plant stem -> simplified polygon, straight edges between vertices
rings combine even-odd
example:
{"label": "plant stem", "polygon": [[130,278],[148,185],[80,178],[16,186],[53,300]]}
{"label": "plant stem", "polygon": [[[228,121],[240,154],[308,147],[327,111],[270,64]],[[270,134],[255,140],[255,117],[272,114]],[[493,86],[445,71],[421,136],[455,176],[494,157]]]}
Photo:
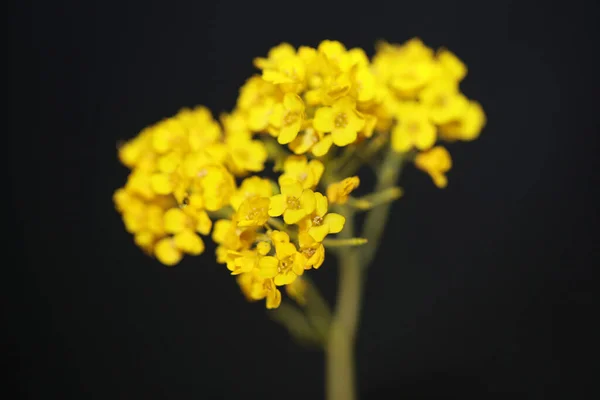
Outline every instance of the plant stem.
{"label": "plant stem", "polygon": [[[354,349],[362,298],[363,281],[366,268],[371,262],[374,256],[383,232],[392,202],[387,202],[374,207],[367,215],[362,236],[368,240],[367,244],[359,248],[350,247],[339,253],[339,285],[336,308],[330,327],[326,350],[326,400],[357,400],[357,387]],[[399,176],[402,163],[402,156],[395,153],[389,149],[380,168],[375,193],[383,192],[394,186]],[[348,206],[340,206],[340,213],[346,216],[346,225],[340,234],[341,239],[353,238],[356,234],[354,224],[355,210]]]}
{"label": "plant stem", "polygon": [[[340,252],[339,275],[339,287],[337,299],[336,310],[330,326],[329,337],[326,349],[326,390],[327,400],[356,400],[355,364],[354,359],[354,339],[357,326],[361,297],[360,293],[361,287],[361,270],[356,250],[348,247],[348,251]],[[347,207],[340,207],[342,212],[346,217],[346,228],[339,234],[343,238],[353,237],[354,232],[354,211]]]}

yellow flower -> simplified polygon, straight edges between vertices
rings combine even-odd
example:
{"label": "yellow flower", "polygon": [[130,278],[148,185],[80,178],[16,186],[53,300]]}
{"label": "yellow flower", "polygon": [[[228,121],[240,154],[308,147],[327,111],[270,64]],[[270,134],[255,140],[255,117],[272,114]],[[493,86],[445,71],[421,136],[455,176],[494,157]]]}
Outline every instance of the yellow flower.
{"label": "yellow flower", "polygon": [[398,123],[393,129],[391,135],[391,145],[394,151],[399,152],[405,152],[410,150],[414,147],[420,150],[426,150],[432,147],[436,139],[436,128],[431,122],[427,110],[422,106],[415,102],[411,103],[405,103],[398,113]]}
{"label": "yellow flower", "polygon": [[279,177],[278,181],[281,186],[289,185],[298,182],[302,184],[303,189],[313,189],[318,185],[325,168],[322,162],[318,160],[312,160],[309,162],[305,156],[288,156],[283,165],[283,174]]}
{"label": "yellow flower", "polygon": [[138,136],[118,146],[118,157],[122,164],[129,168],[139,167],[144,159],[150,159],[154,157],[154,152],[152,148],[152,128],[148,127],[141,131]]}
{"label": "yellow flower", "polygon": [[290,239],[289,235],[285,232],[276,230],[271,230],[268,234],[271,241],[274,245],[276,245],[280,243],[289,243]]}
{"label": "yellow flower", "polygon": [[307,284],[305,280],[300,277],[293,282],[285,286],[287,295],[300,305],[306,305],[306,296]]}
{"label": "yellow flower", "polygon": [[474,101],[470,101],[466,111],[454,121],[452,121],[440,127],[440,137],[445,140],[450,141],[460,140],[467,141],[471,141],[477,138],[486,123],[486,116],[480,104]]}
{"label": "yellow flower", "polygon": [[240,186],[232,196],[231,195],[230,203],[234,210],[237,210],[243,201],[252,197],[267,197],[269,198],[273,195],[271,182],[267,179],[262,178],[258,176],[251,176],[243,180]]}
{"label": "yellow flower", "polygon": [[399,95],[404,98],[414,98],[420,89],[426,86],[435,75],[437,68],[433,55],[433,50],[423,44],[419,38],[414,38],[401,45],[392,45],[385,43],[379,43],[377,52],[373,59],[373,65],[377,75],[393,89]]}
{"label": "yellow flower", "polygon": [[273,278],[275,285],[280,286],[292,283],[296,278],[304,273],[304,269],[306,262],[306,258],[300,253],[296,249],[295,245],[291,243],[277,243],[275,246],[275,256],[265,256],[260,259],[259,264],[260,273],[265,278]]}
{"label": "yellow flower", "polygon": [[294,183],[281,187],[281,193],[270,197],[270,205],[268,213],[271,217],[275,217],[283,215],[284,222],[287,224],[294,224],[313,212],[315,208],[315,195],[313,191],[309,189],[303,189],[301,183]]}
{"label": "yellow flower", "polygon": [[254,301],[261,300],[266,298],[266,309],[273,309],[278,308],[281,303],[281,293],[275,285],[272,279],[266,279],[262,277],[258,269],[255,269],[250,272],[241,274],[236,277],[239,285],[243,293],[249,301]]}
{"label": "yellow flower", "polygon": [[216,211],[229,203],[231,197],[236,189],[235,185],[235,181],[231,173],[222,166],[218,165],[214,165],[205,168],[201,173],[202,177],[200,183],[203,191],[206,209],[210,211]]}
{"label": "yellow flower", "polygon": [[277,95],[277,89],[275,85],[265,81],[258,75],[254,75],[248,79],[240,89],[237,101],[237,106],[240,110],[247,111],[261,104],[267,99]]}
{"label": "yellow flower", "polygon": [[355,107],[355,101],[349,97],[343,97],[335,102],[331,107],[321,107],[316,111],[313,123],[314,128],[322,132],[331,132],[334,144],[341,147],[352,143],[356,140],[358,132],[363,128],[365,122],[363,116],[359,114]]}
{"label": "yellow flower", "polygon": [[242,175],[248,172],[258,172],[263,170],[268,155],[264,143],[258,140],[253,140],[240,136],[229,137],[227,143],[230,156],[230,169],[235,173]]}
{"label": "yellow flower", "polygon": [[444,124],[455,120],[459,117],[464,114],[468,106],[468,99],[460,93],[456,82],[448,80],[437,80],[421,91],[419,97],[421,103],[427,111],[432,122],[436,124]]}
{"label": "yellow flower", "polygon": [[250,129],[255,132],[262,132],[266,130],[269,126],[270,118],[274,110],[277,103],[276,99],[272,98],[267,98],[259,104],[251,108],[248,112],[248,118],[247,122]]}
{"label": "yellow flower", "polygon": [[192,255],[199,255],[205,250],[204,241],[194,232],[200,230],[206,232],[205,227],[199,226],[197,221],[195,221],[181,210],[177,208],[173,208],[164,213],[164,228],[167,233],[173,234],[173,236],[162,239],[156,244],[155,250],[155,254],[158,260],[168,266],[176,265],[181,259],[184,253]]}
{"label": "yellow flower", "polygon": [[298,93],[304,88],[305,84],[306,70],[302,59],[297,56],[294,48],[287,44],[281,44],[269,52],[268,59],[260,58],[255,59],[255,65],[259,68],[263,70],[262,77],[264,81],[277,85],[285,92],[293,92]]}
{"label": "yellow flower", "polygon": [[419,153],[415,158],[414,162],[416,167],[428,173],[431,177],[435,185],[439,188],[445,188],[447,185],[447,179],[445,175],[452,167],[452,160],[450,154],[444,147],[436,146],[428,151]]}
{"label": "yellow flower", "polygon": [[317,191],[314,195],[316,202],[315,210],[310,217],[302,221],[301,226],[301,231],[307,231],[311,238],[318,242],[322,242],[325,237],[329,234],[339,233],[343,229],[345,222],[345,217],[336,213],[328,213],[328,203],[327,198]]}
{"label": "yellow flower", "polygon": [[218,244],[223,246],[228,249],[232,250],[249,249],[256,238],[256,231],[252,228],[247,228],[245,229],[238,226],[236,221],[225,219],[215,221],[212,237],[213,241]]}
{"label": "yellow flower", "polygon": [[294,140],[298,134],[303,124],[305,116],[305,108],[304,103],[300,97],[294,93],[286,93],[283,99],[283,102],[275,105],[272,113],[269,118],[270,125],[271,125],[274,132],[276,132],[277,139],[280,144],[287,144]]}
{"label": "yellow flower", "polygon": [[147,200],[151,200],[154,199],[157,193],[154,189],[152,182],[152,175],[144,170],[134,169],[129,175],[125,187],[128,192],[133,193]]}
{"label": "yellow flower", "polygon": [[355,68],[352,75],[353,91],[355,92],[355,96],[358,102],[366,102],[371,101],[375,97],[376,91],[376,79],[373,73],[367,66],[364,66],[360,68]]}
{"label": "yellow flower", "polygon": [[188,147],[188,138],[185,126],[175,117],[171,117],[155,125],[153,130],[152,139],[152,144],[154,151],[160,154],[164,154],[171,151],[187,151]]}
{"label": "yellow flower", "polygon": [[358,176],[353,176],[343,179],[342,181],[333,183],[328,186],[327,191],[327,197],[329,202],[333,204],[344,204],[346,203],[351,192],[357,188],[360,184],[360,180]]}
{"label": "yellow flower", "polygon": [[237,257],[235,258],[233,263],[227,263],[227,268],[231,271],[231,275],[238,275],[244,273],[250,272],[254,269],[259,267],[259,262],[262,257],[269,253],[271,246],[266,242],[259,242],[256,249],[250,250],[245,250],[241,252],[233,252]]}
{"label": "yellow flower", "polygon": [[314,156],[319,157],[326,155],[333,144],[333,139],[330,134],[324,135],[326,134],[316,131],[311,125],[297,136],[295,140],[290,143],[289,147],[296,155],[300,155],[310,151]]}
{"label": "yellow flower", "polygon": [[310,268],[318,269],[323,264],[325,257],[325,251],[324,247],[322,243],[314,240],[305,230],[304,232],[300,231],[298,236],[300,249],[299,251],[304,255],[307,260],[305,267],[305,269],[312,269]]}
{"label": "yellow flower", "polygon": [[270,199],[267,197],[251,197],[251,198],[244,200],[239,207],[236,213],[235,218],[239,227],[243,228],[252,226],[256,227],[263,226],[269,218],[269,214],[268,214],[270,203]]}
{"label": "yellow flower", "polygon": [[467,68],[465,64],[453,53],[447,49],[443,48],[438,50],[436,57],[441,70],[442,75],[457,82],[459,82],[466,76],[467,72]]}

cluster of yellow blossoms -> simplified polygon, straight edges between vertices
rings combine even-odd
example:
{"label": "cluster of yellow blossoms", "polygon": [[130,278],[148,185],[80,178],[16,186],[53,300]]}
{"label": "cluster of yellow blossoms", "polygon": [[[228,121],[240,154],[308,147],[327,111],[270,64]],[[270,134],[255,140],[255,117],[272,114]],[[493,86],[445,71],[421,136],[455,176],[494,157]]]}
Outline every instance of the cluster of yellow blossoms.
{"label": "cluster of yellow blossoms", "polygon": [[[466,74],[466,67],[455,55],[444,49],[435,52],[416,38],[401,45],[380,44],[371,61],[362,49],[347,49],[338,41],[322,41],[317,48],[301,47],[297,49],[285,43],[270,50],[266,58],[256,58],[253,63],[263,73],[252,77],[241,87],[235,109],[216,120],[207,108],[184,109],[174,116],[149,127],[119,148],[119,158],[131,171],[125,186],[114,193],[114,202],[137,245],[166,265],[176,265],[185,254],[198,255],[206,248],[200,235],[210,235],[217,244],[217,260],[236,276],[244,294],[251,300],[266,299],[267,308],[277,308],[282,300],[278,287],[285,286],[289,295],[301,301],[304,282],[299,278],[306,270],[320,267],[325,257],[324,241],[327,235],[339,233],[344,228],[345,216],[328,212],[329,204],[346,202],[350,192],[358,186],[358,177],[352,177],[327,185],[325,196],[317,190],[328,165],[339,153],[337,148],[363,145],[377,137],[389,142],[394,152],[415,152],[414,165],[430,174],[436,186],[443,187],[447,184],[445,173],[451,168],[451,159],[446,149],[435,144],[439,141],[474,140],[485,123],[485,116],[479,104],[466,98],[459,90],[459,83]],[[282,171],[276,182],[254,174],[264,171],[267,161],[288,150],[292,153],[278,162],[277,169]],[[267,143],[280,147],[279,151],[270,150]]]}

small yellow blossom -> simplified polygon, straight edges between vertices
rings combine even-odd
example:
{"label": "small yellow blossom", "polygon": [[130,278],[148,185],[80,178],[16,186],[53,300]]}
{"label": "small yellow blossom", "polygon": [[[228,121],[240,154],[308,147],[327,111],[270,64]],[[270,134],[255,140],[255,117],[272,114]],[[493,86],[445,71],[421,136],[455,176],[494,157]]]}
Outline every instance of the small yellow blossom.
{"label": "small yellow blossom", "polygon": [[229,251],[230,254],[233,255],[234,259],[232,263],[227,263],[227,268],[231,271],[231,275],[237,275],[249,272],[259,267],[259,262],[262,256],[268,254],[271,248],[270,244],[266,242],[259,242],[256,247],[256,249],[250,250],[244,250],[240,252]]}
{"label": "small yellow blossom", "polygon": [[327,189],[327,197],[328,201],[332,204],[344,204],[346,203],[351,192],[355,190],[360,185],[360,180],[358,176],[353,176],[344,179],[339,182],[335,182],[329,185]]}
{"label": "small yellow blossom", "polygon": [[477,138],[486,123],[486,116],[480,104],[474,101],[470,101],[466,111],[454,121],[448,123],[440,127],[440,137],[445,140],[450,141],[460,140],[467,141],[471,141]]}
{"label": "small yellow blossom", "polygon": [[277,139],[280,144],[287,144],[294,140],[298,134],[303,124],[305,117],[305,108],[304,103],[300,97],[294,93],[286,93],[283,99],[283,102],[275,105],[272,113],[269,117],[269,121]]}
{"label": "small yellow blossom", "polygon": [[281,293],[274,283],[272,279],[266,279],[261,276],[259,269],[254,269],[247,273],[243,273],[237,276],[237,281],[243,293],[249,301],[254,301],[266,299],[266,309],[273,309],[278,308],[281,303]]}
{"label": "small yellow blossom", "polygon": [[243,201],[240,205],[235,216],[238,226],[242,228],[254,226],[255,227],[263,226],[267,221],[269,217],[268,213],[270,204],[270,199],[267,197],[252,197]]}
{"label": "small yellow blossom", "polygon": [[303,254],[298,251],[293,243],[277,243],[275,246],[275,256],[265,256],[260,259],[259,266],[261,275],[265,278],[273,278],[275,285],[280,286],[286,285],[291,283],[304,273],[304,268],[306,263],[306,259]]}
{"label": "small yellow blossom", "polygon": [[264,144],[262,141],[249,139],[242,136],[234,136],[227,142],[230,158],[230,169],[238,175],[243,175],[249,172],[258,172],[263,170],[268,155]]}
{"label": "small yellow blossom", "polygon": [[288,185],[282,186],[280,194],[275,195],[270,198],[270,206],[268,212],[270,216],[275,217],[283,215],[284,220],[286,224],[294,224],[313,212],[315,208],[315,195],[313,191],[309,189],[303,189],[301,184],[296,182]]}
{"label": "small yellow blossom", "polygon": [[464,114],[468,106],[468,99],[459,91],[457,82],[446,80],[438,80],[422,90],[419,95],[420,102],[426,110],[432,122],[438,125],[448,123],[457,119]]}
{"label": "small yellow blossom", "polygon": [[415,102],[405,103],[398,113],[398,123],[393,129],[391,135],[391,145],[395,152],[405,152],[415,148],[422,150],[426,150],[432,147],[436,139],[436,128],[430,120],[429,115],[426,108]]}
{"label": "small yellow blossom", "polygon": [[303,156],[288,156],[283,165],[283,174],[280,176],[278,181],[281,186],[289,185],[298,182],[302,184],[303,189],[313,189],[318,185],[325,168],[323,163],[318,160],[314,160],[308,161],[307,157]]}
{"label": "small yellow blossom", "polygon": [[206,209],[210,211],[214,211],[218,210],[229,203],[231,197],[236,190],[234,176],[226,169],[223,166],[215,165],[205,168],[202,172],[201,185],[204,195]]}
{"label": "small yellow blossom", "polygon": [[307,231],[311,238],[318,242],[322,242],[325,237],[329,234],[339,233],[343,229],[345,222],[345,217],[336,213],[328,213],[328,199],[320,193],[314,193],[316,206],[314,213],[311,214],[310,217],[301,222],[301,230]]}
{"label": "small yellow blossom", "polygon": [[329,150],[333,144],[333,139],[332,135],[323,133],[316,130],[312,127],[312,120],[309,126],[305,128],[303,132],[298,135],[295,140],[289,144],[289,148],[297,155],[301,155],[306,153],[309,151],[316,157],[321,157],[328,153]]}
{"label": "small yellow blossom", "polygon": [[450,154],[444,147],[436,146],[428,151],[420,153],[416,156],[414,162],[416,167],[428,173],[431,177],[435,185],[439,188],[445,188],[447,185],[447,178],[444,174],[452,168],[452,160]]}
{"label": "small yellow blossom", "polygon": [[228,249],[233,250],[249,249],[254,241],[256,234],[255,228],[242,228],[238,226],[237,222],[227,219],[222,219],[215,222],[212,234],[212,238],[214,242]]}
{"label": "small yellow blossom", "polygon": [[313,123],[314,128],[322,132],[331,132],[334,144],[341,147],[352,143],[356,140],[358,132],[362,129],[365,123],[364,117],[356,110],[356,103],[351,97],[343,97],[335,102],[331,107],[321,107],[316,111]]}
{"label": "small yellow blossom", "polygon": [[240,186],[230,198],[230,203],[234,210],[237,210],[242,202],[247,199],[254,197],[272,197],[272,187],[271,183],[268,179],[262,178],[259,176],[251,176],[243,180]]}
{"label": "small yellow blossom", "polygon": [[323,264],[325,257],[325,249],[322,243],[315,240],[305,231],[301,231],[298,236],[300,248],[300,252],[304,255],[307,260],[305,267],[305,269],[312,269],[310,268],[318,269]]}

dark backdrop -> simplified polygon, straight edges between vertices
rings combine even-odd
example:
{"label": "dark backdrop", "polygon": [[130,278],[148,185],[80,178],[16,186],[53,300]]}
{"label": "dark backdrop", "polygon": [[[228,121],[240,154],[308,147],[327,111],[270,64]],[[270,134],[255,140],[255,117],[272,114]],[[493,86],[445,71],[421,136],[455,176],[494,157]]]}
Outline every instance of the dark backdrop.
{"label": "dark backdrop", "polygon": [[[591,228],[597,221],[592,196],[599,179],[593,173],[598,85],[592,71],[595,2],[395,1],[298,2],[186,1],[54,1],[11,3],[9,39],[9,127],[3,134],[9,141],[9,221],[14,222],[15,256],[3,266],[19,275],[6,283],[16,294],[8,303],[18,323],[10,325],[16,382],[25,398],[114,399],[321,398],[324,385],[322,353],[297,347],[282,328],[268,319],[261,304],[247,304],[224,267],[214,264],[213,247],[199,258],[188,258],[171,270],[142,254],[125,231],[111,201],[112,192],[124,182],[127,172],[116,160],[116,141],[132,137],[143,127],[184,107],[203,103],[216,112],[232,108],[239,87],[254,70],[250,61],[281,41],[316,46],[321,39],[339,39],[349,47],[362,46],[372,55],[375,39],[401,42],[418,35],[431,47],[448,46],[471,68],[462,91],[483,104],[490,122],[477,142],[450,146],[455,161],[447,190],[437,190],[427,176],[410,167],[403,177],[406,196],[394,206],[383,244],[370,274],[357,351],[360,387],[364,398],[543,397],[562,392],[578,397],[590,384],[585,358],[591,333],[591,260],[598,252]],[[333,298],[336,267],[330,263],[311,277]]]}

